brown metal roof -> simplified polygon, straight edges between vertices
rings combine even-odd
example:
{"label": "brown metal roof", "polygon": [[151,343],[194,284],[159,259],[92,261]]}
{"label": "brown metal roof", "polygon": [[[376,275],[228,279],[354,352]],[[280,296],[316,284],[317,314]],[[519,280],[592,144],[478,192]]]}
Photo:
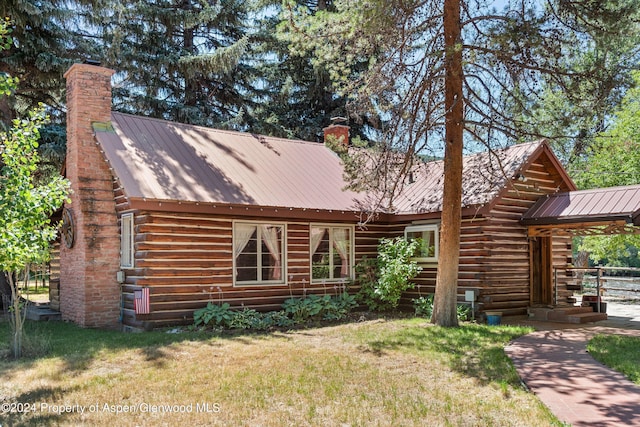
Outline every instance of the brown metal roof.
{"label": "brown metal roof", "polygon": [[[462,206],[467,207],[484,205],[491,202],[507,184],[534,155],[541,150],[544,145],[544,140],[529,143],[515,145],[505,149],[486,152],[465,156],[463,163],[463,183]],[[415,213],[438,212],[442,210],[442,198],[444,182],[443,170],[444,164],[442,160],[419,165],[414,168],[415,183],[406,186],[401,196],[394,203],[400,213]]]}
{"label": "brown metal roof", "polygon": [[345,185],[339,158],[322,144],[206,128],[123,114],[113,112],[112,117],[113,130],[97,131],[96,136],[128,198],[248,205],[350,210],[359,194],[341,190]]}
{"label": "brown metal roof", "polygon": [[[365,195],[347,190],[340,158],[323,144],[193,126],[113,112],[111,126],[99,124],[94,125],[96,138],[129,200],[165,201],[250,206],[255,206],[346,211],[357,211],[357,202],[365,203]],[[465,157],[463,206],[483,205],[494,199],[525,163],[547,144],[539,142],[517,145],[507,149]],[[443,162],[420,163],[414,170],[414,182],[405,186],[403,193],[394,201],[394,214],[411,214],[441,211],[443,180]]]}
{"label": "brown metal roof", "polygon": [[575,191],[552,194],[537,201],[523,216],[521,222],[526,225],[547,225],[577,223],[587,223],[613,221],[623,221],[640,226],[640,185],[627,186]]}

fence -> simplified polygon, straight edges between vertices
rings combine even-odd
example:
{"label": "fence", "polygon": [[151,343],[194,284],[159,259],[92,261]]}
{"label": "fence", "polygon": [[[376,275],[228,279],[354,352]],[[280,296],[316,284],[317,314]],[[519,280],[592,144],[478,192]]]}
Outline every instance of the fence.
{"label": "fence", "polygon": [[590,301],[593,301],[597,312],[600,312],[602,307],[602,296],[606,292],[608,297],[630,298],[635,299],[640,298],[640,268],[624,267],[605,267],[600,266],[588,268],[558,268],[554,267],[554,304],[558,302],[558,274],[559,270],[570,272],[573,278],[574,285],[569,288],[582,294],[583,298],[588,297]]}

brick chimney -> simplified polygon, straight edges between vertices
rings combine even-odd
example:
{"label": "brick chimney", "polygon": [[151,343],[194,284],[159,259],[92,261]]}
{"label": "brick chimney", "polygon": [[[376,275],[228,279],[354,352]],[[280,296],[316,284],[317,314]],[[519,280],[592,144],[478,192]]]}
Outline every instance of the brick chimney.
{"label": "brick chimney", "polygon": [[[324,135],[324,141],[326,145],[328,136],[332,136],[342,143],[345,147],[349,145],[349,126],[341,124],[333,123],[327,127],[323,129]],[[346,121],[346,119],[340,118],[339,117],[331,120],[335,120],[337,119],[341,120]]]}
{"label": "brick chimney", "polygon": [[72,321],[84,327],[118,327],[120,315],[120,287],[116,280],[116,273],[119,269],[120,247],[118,221],[114,197],[113,178],[94,136],[93,122],[111,122],[111,78],[113,70],[90,64],[75,64],[65,73],[67,97],[67,140],[66,173],[72,187],[71,202],[64,207],[71,210],[74,226],[74,241],[71,247],[61,244],[60,259],[60,306],[63,319]]}

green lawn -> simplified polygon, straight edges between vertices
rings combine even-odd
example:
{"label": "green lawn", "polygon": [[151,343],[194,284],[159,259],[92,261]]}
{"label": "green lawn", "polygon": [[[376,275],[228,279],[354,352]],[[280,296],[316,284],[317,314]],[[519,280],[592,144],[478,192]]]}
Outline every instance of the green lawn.
{"label": "green lawn", "polygon": [[[46,356],[18,361],[0,360],[0,402],[3,408],[34,409],[28,413],[0,413],[0,425],[169,425],[356,426],[536,426],[561,425],[536,397],[524,390],[503,348],[510,340],[530,330],[522,327],[490,327],[466,323],[462,328],[438,328],[419,319],[381,320],[258,335],[252,334],[217,336],[201,332],[168,333],[159,331],[137,334],[81,329],[66,323],[29,324],[29,336],[41,338],[50,350]],[[0,336],[8,338],[8,326],[0,323]],[[71,412],[60,413],[64,406]]]}
{"label": "green lawn", "polygon": [[640,386],[640,338],[620,335],[597,335],[588,342],[587,348],[592,357],[602,363],[626,375],[631,380]]}

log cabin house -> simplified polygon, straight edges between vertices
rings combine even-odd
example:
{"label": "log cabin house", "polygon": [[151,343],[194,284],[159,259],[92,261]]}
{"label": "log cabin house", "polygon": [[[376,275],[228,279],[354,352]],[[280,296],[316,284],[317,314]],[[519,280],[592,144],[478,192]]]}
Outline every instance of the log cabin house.
{"label": "log cabin house", "polygon": [[[425,243],[418,259],[424,269],[416,280],[417,286],[406,299],[434,292],[437,263],[448,261],[438,257],[438,239],[442,186],[442,161],[416,165],[412,178],[391,210],[379,211],[374,220],[361,227],[361,212],[355,207],[366,195],[346,190],[340,158],[323,144],[206,128],[111,112],[111,70],[88,64],[76,64],[67,71],[68,131],[66,174],[72,185],[71,201],[64,206],[60,266],[59,304],[63,318],[87,327],[121,327],[129,329],[192,323],[193,311],[214,300],[261,310],[277,309],[286,298],[312,293],[335,292],[354,278],[354,265],[365,256],[374,258],[380,237],[421,237]],[[477,313],[498,309],[505,315],[525,315],[529,306],[552,302],[551,266],[571,263],[571,240],[567,237],[530,237],[520,219],[541,196],[576,188],[544,140],[465,157],[462,231],[460,247],[459,294],[475,291]],[[348,139],[348,127],[336,125],[325,129],[325,133]],[[555,290],[562,300],[571,296],[563,277]]]}

